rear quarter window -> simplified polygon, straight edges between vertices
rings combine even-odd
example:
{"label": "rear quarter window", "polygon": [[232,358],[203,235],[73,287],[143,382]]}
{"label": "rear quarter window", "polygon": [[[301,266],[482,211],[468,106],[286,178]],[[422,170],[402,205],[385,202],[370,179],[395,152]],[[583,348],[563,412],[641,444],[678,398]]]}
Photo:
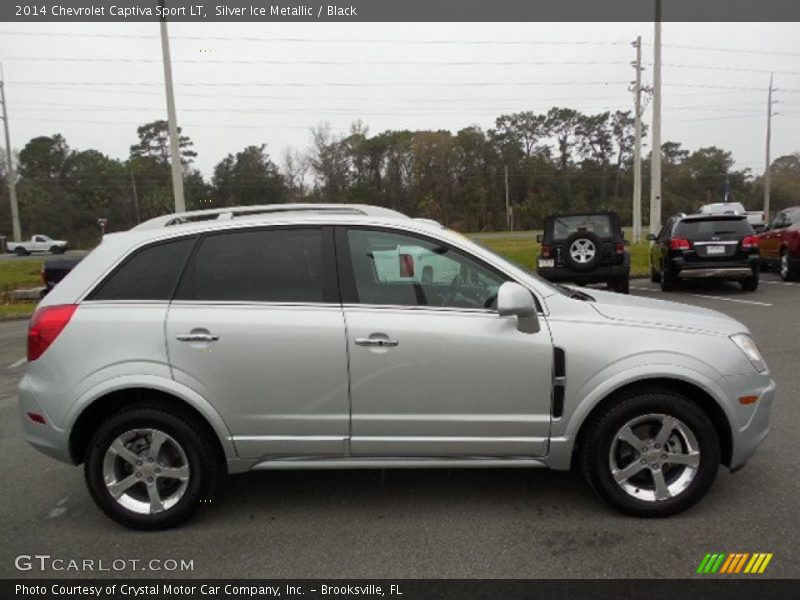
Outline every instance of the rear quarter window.
{"label": "rear quarter window", "polygon": [[170,300],[178,279],[195,241],[193,237],[148,246],[136,252],[124,262],[92,292],[88,299],[96,301],[125,300]]}

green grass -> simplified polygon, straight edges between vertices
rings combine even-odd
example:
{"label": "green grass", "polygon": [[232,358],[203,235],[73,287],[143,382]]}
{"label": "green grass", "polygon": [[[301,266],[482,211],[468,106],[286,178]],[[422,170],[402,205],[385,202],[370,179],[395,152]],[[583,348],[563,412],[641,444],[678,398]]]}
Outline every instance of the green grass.
{"label": "green grass", "polygon": [[15,289],[38,287],[42,285],[40,272],[45,259],[21,259],[17,260],[13,257],[0,260],[0,291],[5,292]]}
{"label": "green grass", "polygon": [[[540,249],[540,245],[536,240],[536,234],[532,231],[529,237],[497,237],[474,240],[527,269],[535,271],[536,267],[535,261]],[[631,275],[635,277],[649,276],[649,241],[637,244],[630,244],[629,249],[631,256]],[[467,234],[469,238],[474,234]]]}
{"label": "green grass", "polygon": [[16,260],[14,256],[0,260],[0,319],[27,316],[33,313],[36,303],[28,301],[8,302],[8,294],[11,290],[40,287],[42,285],[40,272],[44,259],[22,259]]}

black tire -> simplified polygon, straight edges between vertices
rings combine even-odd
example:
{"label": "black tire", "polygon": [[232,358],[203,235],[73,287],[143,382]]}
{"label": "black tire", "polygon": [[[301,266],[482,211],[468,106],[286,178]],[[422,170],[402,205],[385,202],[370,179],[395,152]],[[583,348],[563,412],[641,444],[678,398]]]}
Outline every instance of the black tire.
{"label": "black tire", "polygon": [[661,277],[660,273],[653,268],[651,266],[651,276],[650,278],[652,283],[660,283],[661,279]]}
{"label": "black tire", "polygon": [[[563,259],[567,266],[577,271],[587,271],[596,267],[602,259],[602,244],[599,237],[592,232],[586,231],[577,231],[570,235],[564,243],[562,254]],[[594,245],[595,253],[593,257],[586,262],[578,262],[571,256],[570,249],[573,243],[578,240],[586,240]]]}
{"label": "black tire", "polygon": [[674,290],[676,282],[676,278],[666,272],[662,272],[660,275],[660,287],[663,292],[669,292]]}
{"label": "black tire", "polygon": [[23,247],[19,247],[15,248],[14,253],[18,256],[25,256],[29,254]]}
{"label": "black tire", "polygon": [[610,280],[608,283],[608,287],[617,293],[624,294],[629,294],[630,289],[628,276],[623,276]]}
{"label": "black tire", "polygon": [[[211,439],[204,424],[190,414],[177,414],[154,406],[140,406],[123,410],[113,415],[100,425],[87,448],[84,463],[85,478],[93,500],[106,515],[121,524],[131,528],[145,530],[159,530],[176,526],[187,520],[203,501],[209,500],[222,470],[222,461],[216,450],[216,440]],[[180,445],[186,456],[189,469],[189,476],[185,491],[178,501],[171,507],[153,514],[138,513],[123,506],[115,500],[107,488],[104,478],[104,460],[109,446],[120,436],[132,430],[154,428],[170,436]],[[131,486],[146,486],[143,481]],[[147,488],[139,487],[137,493]]]}
{"label": "black tire", "polygon": [[[702,498],[713,483],[721,460],[720,442],[713,424],[706,414],[695,404],[682,395],[669,390],[653,387],[632,392],[622,396],[595,416],[584,426],[589,428],[581,438],[579,457],[582,472],[589,484],[604,501],[621,512],[640,517],[665,517],[686,510]],[[611,469],[611,451],[615,436],[625,424],[636,418],[648,415],[667,415],[678,419],[694,434],[700,454],[700,460],[693,478],[684,489],[666,499],[656,500],[645,500],[637,498],[624,490],[614,479]],[[642,467],[641,490],[636,487],[640,482],[633,483],[637,493],[646,492],[647,478],[653,479],[648,467]],[[665,471],[665,479],[674,475]]]}
{"label": "black tire", "polygon": [[738,281],[743,290],[746,291],[752,292],[757,290],[759,283],[759,277],[757,273],[752,276]]}
{"label": "black tire", "polygon": [[778,270],[780,276],[782,280],[787,282],[794,281],[797,277],[798,273],[789,260],[788,250],[784,248],[781,252]]}

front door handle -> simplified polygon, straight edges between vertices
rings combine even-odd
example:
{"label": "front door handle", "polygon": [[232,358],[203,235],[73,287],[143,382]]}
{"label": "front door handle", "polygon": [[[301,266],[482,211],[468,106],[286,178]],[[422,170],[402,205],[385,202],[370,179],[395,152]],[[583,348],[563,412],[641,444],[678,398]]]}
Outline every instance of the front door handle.
{"label": "front door handle", "polygon": [[382,338],[355,338],[355,344],[359,346],[376,347],[395,347],[399,345],[399,341],[395,340],[388,339]]}
{"label": "front door handle", "polygon": [[175,337],[178,341],[187,342],[213,342],[219,340],[219,335],[208,333],[189,333],[187,334],[179,334]]}

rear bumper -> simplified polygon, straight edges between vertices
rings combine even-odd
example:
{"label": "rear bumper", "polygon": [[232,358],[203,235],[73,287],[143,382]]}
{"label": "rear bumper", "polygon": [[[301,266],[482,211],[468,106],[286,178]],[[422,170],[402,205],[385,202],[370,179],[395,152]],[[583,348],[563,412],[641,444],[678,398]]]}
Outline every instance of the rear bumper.
{"label": "rear bumper", "polygon": [[545,268],[538,268],[537,273],[548,281],[559,282],[592,283],[603,282],[613,279],[624,277],[628,277],[630,272],[630,267],[626,265],[608,265],[598,267],[590,271],[582,272],[563,267]]}
{"label": "rear bumper", "polygon": [[687,262],[680,258],[673,258],[670,262],[669,274],[674,277],[684,279],[719,279],[736,280],[751,277],[758,274],[759,259],[757,255],[745,261],[727,262]]}
{"label": "rear bumper", "polygon": [[[51,417],[47,414],[38,401],[26,375],[19,384],[18,393],[19,411],[26,441],[32,446],[44,454],[63,462],[74,464],[69,454],[69,437],[67,432],[53,426]],[[43,416],[45,420],[44,424],[36,422],[29,418],[28,413],[35,413]]]}

